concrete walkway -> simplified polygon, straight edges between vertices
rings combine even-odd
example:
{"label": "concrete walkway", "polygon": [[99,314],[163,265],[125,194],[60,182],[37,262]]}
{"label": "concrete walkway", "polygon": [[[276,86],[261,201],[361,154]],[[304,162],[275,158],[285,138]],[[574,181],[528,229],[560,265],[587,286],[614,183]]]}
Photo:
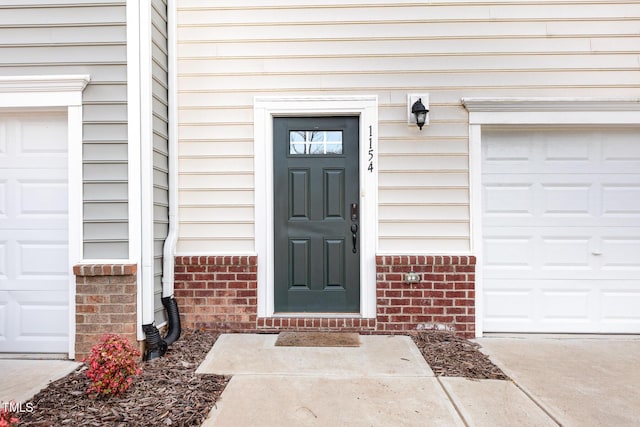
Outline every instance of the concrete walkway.
{"label": "concrete walkway", "polygon": [[519,388],[510,381],[473,381],[461,378],[436,378],[409,337],[401,336],[361,336],[361,346],[357,348],[325,348],[275,347],[276,335],[221,335],[197,372],[234,375],[203,427],[218,426],[404,426],[554,426],[558,424]]}
{"label": "concrete walkway", "polygon": [[0,359],[0,372],[2,377],[0,381],[0,404],[6,403],[11,401],[20,402],[25,402],[30,399],[41,390],[45,388],[49,383],[63,377],[77,369],[80,363],[64,360],[57,360],[5,359]]}
{"label": "concrete walkway", "polygon": [[[361,336],[360,348],[321,348],[275,347],[276,335],[221,335],[198,372],[234,375],[204,426],[252,426],[492,426],[639,426],[640,419],[640,336],[491,336],[477,340],[487,354],[513,381],[480,380],[475,381],[459,378],[435,377],[411,340],[403,336]],[[0,404],[11,401],[25,402],[50,382],[75,370],[79,363],[59,360],[18,360],[0,359]]]}
{"label": "concrete walkway", "polygon": [[640,425],[640,336],[559,336],[555,335],[545,336],[525,335],[521,336],[497,336],[479,339],[482,349],[522,390],[542,407],[562,426],[599,426],[634,427]]}

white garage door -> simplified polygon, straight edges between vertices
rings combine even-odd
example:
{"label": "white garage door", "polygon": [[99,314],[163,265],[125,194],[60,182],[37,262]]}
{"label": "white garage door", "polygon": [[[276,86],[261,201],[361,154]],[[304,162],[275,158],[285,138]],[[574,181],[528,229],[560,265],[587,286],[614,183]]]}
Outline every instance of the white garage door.
{"label": "white garage door", "polygon": [[0,112],[0,352],[44,352],[66,353],[68,349],[69,301],[67,190],[67,128],[66,115],[54,112],[20,113],[4,113]]}
{"label": "white garage door", "polygon": [[640,129],[630,128],[582,130],[539,129],[522,130],[505,129],[483,132],[483,300],[484,331],[525,332],[640,333]]}

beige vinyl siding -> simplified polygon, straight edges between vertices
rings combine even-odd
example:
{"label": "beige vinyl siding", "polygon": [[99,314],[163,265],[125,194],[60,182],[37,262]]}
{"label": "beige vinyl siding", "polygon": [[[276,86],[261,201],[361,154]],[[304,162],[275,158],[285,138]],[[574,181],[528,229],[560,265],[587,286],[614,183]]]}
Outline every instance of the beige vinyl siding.
{"label": "beige vinyl siding", "polygon": [[89,74],[92,78],[83,95],[83,126],[84,254],[85,258],[128,258],[127,190],[126,24],[125,1],[70,1],[60,2],[37,0],[25,0],[0,3],[0,76],[74,74]]}
{"label": "beige vinyl siding", "polygon": [[167,321],[161,301],[162,294],[163,250],[164,242],[168,233],[169,223],[168,207],[169,203],[168,195],[168,65],[167,20],[167,4],[165,0],[153,0],[151,4],[152,58],[153,90],[152,108],[153,112],[153,183],[154,249],[154,308],[156,325]]}
{"label": "beige vinyl siding", "polygon": [[[285,0],[223,1],[178,0],[179,195],[181,228],[178,251],[182,253],[254,252],[253,181],[262,178],[253,176],[253,97],[263,95],[339,95],[372,94],[379,98],[379,252],[384,253],[446,253],[470,251],[470,234],[467,115],[461,104],[461,97],[640,97],[640,3],[631,1],[517,0],[503,1],[445,0],[433,2],[411,1],[352,0],[347,2]],[[430,93],[431,124],[421,132],[406,124],[407,93]]]}

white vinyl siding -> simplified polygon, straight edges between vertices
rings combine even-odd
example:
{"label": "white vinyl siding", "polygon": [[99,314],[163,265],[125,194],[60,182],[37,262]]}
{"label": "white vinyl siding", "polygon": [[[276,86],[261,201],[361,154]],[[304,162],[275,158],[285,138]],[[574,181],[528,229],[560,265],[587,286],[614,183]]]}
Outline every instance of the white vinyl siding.
{"label": "white vinyl siding", "polygon": [[58,2],[38,0],[26,0],[0,3],[0,76],[87,74],[92,78],[83,94],[83,175],[84,255],[85,259],[128,258],[127,169],[126,41],[125,1],[72,1]]}
{"label": "white vinyl siding", "polygon": [[[253,175],[253,97],[258,96],[377,95],[379,104],[378,152],[379,192],[379,253],[466,253],[470,252],[468,152],[468,119],[460,101],[462,97],[619,97],[640,96],[638,61],[640,4],[622,1],[602,2],[561,0],[487,1],[393,2],[354,0],[348,2],[292,1],[224,1],[178,0],[178,103],[180,238],[177,250],[182,253],[243,253],[254,251],[253,182],[263,178]],[[430,93],[430,125],[421,132],[406,123],[407,93]]]}
{"label": "white vinyl siding", "polygon": [[153,98],[152,102],[153,120],[153,167],[154,239],[154,308],[156,325],[165,322],[165,314],[161,301],[162,291],[163,245],[168,232],[169,222],[168,207],[169,203],[168,195],[168,68],[167,23],[167,5],[165,0],[154,0],[151,5],[152,9],[152,40]]}

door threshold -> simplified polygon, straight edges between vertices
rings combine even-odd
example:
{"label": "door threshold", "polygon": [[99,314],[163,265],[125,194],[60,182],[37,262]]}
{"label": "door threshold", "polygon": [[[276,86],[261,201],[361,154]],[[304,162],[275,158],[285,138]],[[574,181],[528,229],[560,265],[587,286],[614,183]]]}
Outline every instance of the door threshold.
{"label": "door threshold", "polygon": [[301,312],[289,313],[279,312],[274,314],[270,317],[275,318],[333,318],[342,319],[349,318],[362,319],[363,317],[361,313],[335,313],[331,312],[323,313],[309,313]]}

